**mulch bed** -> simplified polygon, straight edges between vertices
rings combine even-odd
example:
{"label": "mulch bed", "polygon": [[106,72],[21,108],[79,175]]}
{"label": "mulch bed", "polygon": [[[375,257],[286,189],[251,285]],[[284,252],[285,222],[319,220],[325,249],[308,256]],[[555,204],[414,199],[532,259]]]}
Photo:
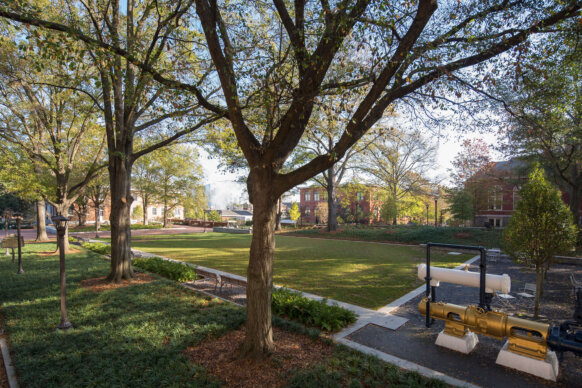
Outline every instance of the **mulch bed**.
{"label": "mulch bed", "polygon": [[274,352],[266,358],[259,360],[254,360],[240,357],[237,351],[242,345],[245,335],[244,327],[239,330],[230,332],[221,337],[207,340],[197,347],[185,349],[185,353],[194,362],[204,367],[210,374],[223,381],[226,387],[254,388],[259,387],[279,387],[284,385],[290,370],[299,370],[308,368],[323,362],[333,354],[333,346],[326,344],[320,339],[315,340],[305,336],[287,332],[277,328],[273,329],[275,348]]}
{"label": "mulch bed", "polygon": [[136,273],[135,278],[129,280],[125,280],[125,279],[118,283],[112,283],[107,281],[105,277],[101,277],[90,279],[86,279],[81,281],[81,286],[84,288],[89,289],[95,292],[102,292],[106,290],[115,289],[122,287],[125,287],[137,284],[149,283],[155,280],[155,278],[147,274],[141,273]]}

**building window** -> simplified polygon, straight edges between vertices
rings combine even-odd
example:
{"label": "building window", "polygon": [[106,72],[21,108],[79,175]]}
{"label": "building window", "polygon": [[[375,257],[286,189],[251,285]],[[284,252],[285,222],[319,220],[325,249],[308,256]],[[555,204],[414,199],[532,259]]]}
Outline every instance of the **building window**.
{"label": "building window", "polygon": [[175,213],[176,217],[179,217],[180,215],[180,210],[178,207],[176,210],[175,208]]}
{"label": "building window", "polygon": [[319,201],[320,199],[319,191],[315,191],[314,194],[314,201]]}
{"label": "building window", "polygon": [[490,218],[489,221],[489,225],[492,227],[500,228],[502,226],[501,223],[501,219],[499,218]]}
{"label": "building window", "polygon": [[489,190],[488,201],[488,210],[502,210],[503,200],[503,195],[502,188],[499,186],[494,186]]}
{"label": "building window", "polygon": [[157,216],[157,209],[158,208],[154,207],[152,209],[151,207],[151,212],[152,216]]}
{"label": "building window", "polygon": [[357,199],[358,201],[362,201],[364,198],[364,196],[362,192],[357,192]]}
{"label": "building window", "polygon": [[305,216],[310,216],[310,210],[309,206],[306,206],[305,209]]}
{"label": "building window", "polygon": [[310,201],[311,199],[311,195],[310,191],[306,191],[305,194],[305,201]]}
{"label": "building window", "polygon": [[73,216],[75,215],[74,208],[72,205],[68,210],[68,216],[72,217]]}
{"label": "building window", "polygon": [[100,208],[99,211],[99,215],[100,217],[104,217],[104,209]]}

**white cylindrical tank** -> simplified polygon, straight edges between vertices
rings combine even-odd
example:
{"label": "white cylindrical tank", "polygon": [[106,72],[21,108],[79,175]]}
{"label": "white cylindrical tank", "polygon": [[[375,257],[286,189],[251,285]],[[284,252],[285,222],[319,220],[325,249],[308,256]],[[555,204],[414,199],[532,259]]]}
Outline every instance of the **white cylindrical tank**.
{"label": "white cylindrical tank", "polygon": [[[461,270],[443,268],[430,266],[431,286],[439,286],[439,281],[450,283],[474,287],[480,287],[480,273]],[[506,274],[500,275],[486,274],[485,292],[488,293],[499,292],[505,294],[509,293],[511,289],[511,281],[510,276]],[[426,276],[426,264],[420,264],[418,267],[418,278],[424,281]]]}

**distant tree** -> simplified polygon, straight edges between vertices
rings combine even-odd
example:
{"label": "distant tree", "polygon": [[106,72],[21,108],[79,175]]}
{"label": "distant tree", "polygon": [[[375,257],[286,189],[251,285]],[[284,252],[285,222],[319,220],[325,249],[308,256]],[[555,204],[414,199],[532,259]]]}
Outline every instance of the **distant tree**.
{"label": "distant tree", "polygon": [[294,202],[289,212],[290,219],[294,221],[297,221],[301,215],[298,204],[297,202]]}
{"label": "distant tree", "polygon": [[447,199],[450,204],[448,210],[451,214],[453,219],[463,223],[474,218],[475,214],[474,199],[472,195],[467,191],[463,189],[459,188],[453,188],[448,191],[447,195]]}
{"label": "distant tree", "polygon": [[511,219],[509,225],[504,232],[505,249],[515,260],[536,268],[536,289],[534,316],[537,317],[539,312],[539,299],[543,292],[543,285],[547,271],[553,262],[556,254],[569,252],[574,247],[576,236],[576,228],[572,223],[572,217],[568,208],[562,200],[560,192],[547,181],[542,170],[538,165],[530,174],[528,183],[520,191],[521,198]]}
{"label": "distant tree", "polygon": [[88,198],[84,195],[80,195],[75,201],[72,208],[74,213],[77,217],[78,221],[78,226],[80,227],[85,226],[87,219],[87,215],[89,207],[89,202]]}
{"label": "distant tree", "polygon": [[138,206],[135,206],[132,213],[132,217],[135,219],[138,219],[143,217],[143,212],[144,214],[143,207],[140,205],[136,205]]}
{"label": "distant tree", "polygon": [[184,217],[188,218],[197,219],[202,219],[204,216],[204,211],[208,206],[208,198],[206,194],[203,186],[198,185],[183,202],[184,210]]}
{"label": "distant tree", "polygon": [[360,168],[373,176],[377,184],[386,190],[390,199],[393,224],[396,224],[400,208],[399,201],[409,195],[422,195],[426,180],[425,176],[429,168],[433,166],[434,146],[417,131],[409,133],[402,131],[394,131],[384,141],[373,144],[366,151],[367,158]]}
{"label": "distant tree", "polygon": [[222,221],[222,219],[220,214],[217,210],[213,210],[209,212],[207,216],[207,220],[210,221],[218,222]]}

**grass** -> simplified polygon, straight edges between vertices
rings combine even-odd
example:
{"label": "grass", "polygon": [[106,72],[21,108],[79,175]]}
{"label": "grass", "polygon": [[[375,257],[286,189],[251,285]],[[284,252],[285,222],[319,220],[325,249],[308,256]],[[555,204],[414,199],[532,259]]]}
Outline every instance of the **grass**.
{"label": "grass", "polygon": [[[150,224],[146,225],[140,224],[132,224],[131,227],[132,230],[156,229],[162,229],[164,225],[160,224]],[[68,231],[72,233],[83,232],[95,232],[95,225],[87,225],[89,226],[77,227],[73,227]],[[104,225],[100,225],[99,231],[111,231],[111,226],[107,224],[102,224]]]}
{"label": "grass", "polygon": [[414,244],[418,244],[430,242],[464,245],[481,246],[488,248],[497,248],[502,247],[502,229],[496,229],[490,230],[474,228],[466,228],[418,226],[355,227],[351,226],[343,226],[337,231],[329,233],[324,229],[311,229],[295,230],[289,233],[299,236],[366,241],[385,242],[392,242]]}
{"label": "grass", "polygon": [[[277,235],[276,240],[276,249],[274,267],[274,283],[287,287],[346,302],[369,308],[378,309],[412,290],[421,284],[416,275],[416,264],[425,262],[425,249],[418,247],[313,239],[300,239],[293,237]],[[215,233],[197,234],[136,236],[132,236],[132,247],[158,255],[236,274],[246,277],[251,236]],[[433,262],[437,265],[455,266],[467,260],[472,255],[451,256],[433,249]]]}
{"label": "grass", "polygon": [[[240,327],[244,320],[244,309],[188,291],[169,280],[158,279],[148,284],[140,284],[96,293],[80,286],[81,280],[107,275],[109,263],[97,254],[85,251],[67,255],[67,303],[69,319],[74,328],[64,333],[54,329],[59,322],[58,256],[37,254],[42,251],[54,251],[54,244],[29,244],[24,249],[24,274],[16,275],[16,266],[7,258],[0,258],[0,297],[4,329],[9,337],[11,354],[20,385],[28,387],[149,386],[217,387],[221,384],[216,378],[207,375],[204,369],[192,363],[182,352],[188,347],[195,346],[206,338],[219,335]],[[307,371],[291,371],[285,378],[288,386],[334,386],[349,380],[349,386],[445,386],[440,381],[423,379],[416,373],[403,372],[377,359],[337,346],[333,356],[323,365],[312,365]],[[288,330],[304,333],[314,331],[302,328],[296,324],[276,318],[273,323]],[[314,378],[326,385],[314,385]]]}

